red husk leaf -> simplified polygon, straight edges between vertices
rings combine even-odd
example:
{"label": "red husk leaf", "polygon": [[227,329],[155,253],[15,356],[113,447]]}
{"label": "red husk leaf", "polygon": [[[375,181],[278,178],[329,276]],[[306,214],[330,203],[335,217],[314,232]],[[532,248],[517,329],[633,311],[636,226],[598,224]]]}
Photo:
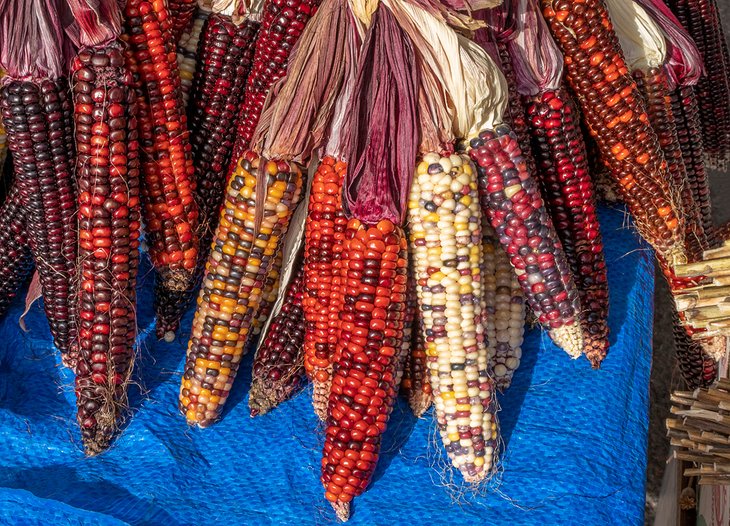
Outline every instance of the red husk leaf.
{"label": "red husk leaf", "polygon": [[533,96],[545,91],[558,89],[562,83],[563,63],[563,57],[553,38],[537,4],[536,0],[519,0],[516,15],[516,31],[507,44],[516,78],[518,91],[522,95]]}
{"label": "red husk leaf", "polygon": [[487,27],[476,32],[475,39],[481,46],[483,40],[490,41],[506,41],[513,37],[517,24],[517,19],[516,17],[518,0],[504,0],[501,5],[490,9],[481,10],[474,13],[474,18],[486,22]]}
{"label": "red husk leaf", "polygon": [[73,24],[66,28],[66,32],[76,45],[80,47],[87,46],[91,47],[104,45],[116,39],[122,33],[122,14],[118,0],[66,0],[75,20]]}
{"label": "red husk leaf", "polygon": [[419,120],[417,111],[420,79],[412,42],[406,35],[389,9],[381,3],[374,15],[361,52],[351,111],[346,127],[348,159],[350,166],[344,184],[343,203],[347,213],[368,224],[373,224],[386,218],[397,224],[403,223],[420,140]]}
{"label": "red husk leaf", "polygon": [[0,63],[7,73],[8,77],[22,80],[48,78],[55,79],[63,76],[69,51],[63,29],[60,0],[0,0]]}
{"label": "red husk leaf", "polygon": [[635,0],[649,15],[660,28],[665,38],[667,50],[667,61],[665,68],[674,88],[678,85],[684,86],[695,85],[704,73],[704,66],[701,53],[685,28],[662,0]]}

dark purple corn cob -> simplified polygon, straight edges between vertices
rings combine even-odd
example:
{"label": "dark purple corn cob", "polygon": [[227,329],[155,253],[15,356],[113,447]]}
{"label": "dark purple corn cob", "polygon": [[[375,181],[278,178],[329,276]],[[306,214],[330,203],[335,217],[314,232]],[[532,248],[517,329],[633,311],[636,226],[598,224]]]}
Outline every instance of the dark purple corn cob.
{"label": "dark purple corn cob", "polygon": [[34,267],[26,229],[26,209],[22,207],[18,185],[14,184],[0,208],[0,318],[4,315],[12,303],[18,291],[29,278]]}
{"label": "dark purple corn cob", "polygon": [[694,340],[689,336],[678,315],[673,306],[673,329],[675,341],[675,348],[680,372],[686,383],[689,389],[695,389],[699,387],[707,387],[713,383],[717,378],[718,374],[718,363],[705,352],[700,341]]}

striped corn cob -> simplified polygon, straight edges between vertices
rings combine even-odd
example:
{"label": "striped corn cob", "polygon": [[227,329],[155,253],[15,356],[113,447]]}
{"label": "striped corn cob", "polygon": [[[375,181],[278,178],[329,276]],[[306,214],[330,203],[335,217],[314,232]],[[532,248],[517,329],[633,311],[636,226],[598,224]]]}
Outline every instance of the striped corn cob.
{"label": "striped corn cob", "polygon": [[78,358],[76,364],[77,419],[80,425],[87,454],[94,455],[106,449],[127,404],[127,387],[134,363],[136,332],[136,282],[139,254],[140,218],[140,182],[135,99],[132,76],[126,69],[121,43],[111,43],[105,46],[81,49],[72,65],[75,135],[77,151],[77,180],[79,192],[79,241],[78,268],[80,283],[77,301],[78,315]]}
{"label": "striped corn cob", "polygon": [[730,77],[730,62],[727,55],[727,43],[723,30],[715,0],[668,0],[667,3],[682,24],[687,29],[700,51],[705,65],[705,75],[701,77],[696,87],[697,98],[699,103],[700,120],[705,157],[710,167],[724,169],[730,159]]}
{"label": "striped corn cob", "polygon": [[589,175],[586,149],[582,136],[575,107],[566,90],[546,90],[530,102],[527,109],[538,162],[539,174],[547,206],[579,289],[582,309],[579,314],[584,336],[584,352],[594,367],[598,367],[608,351],[608,297],[607,274],[592,182]]}
{"label": "striped corn cob", "polygon": [[687,254],[691,261],[695,261],[708,246],[707,240],[702,223],[700,210],[695,201],[693,196],[681,150],[676,124],[671,104],[669,82],[666,73],[663,68],[651,68],[646,72],[639,70],[632,72],[638,88],[644,99],[650,123],[655,131],[667,163],[668,173],[671,178],[673,190],[678,193],[681,201],[681,213],[685,219],[686,228],[685,241]]}
{"label": "striped corn cob", "polygon": [[335,509],[340,520],[347,520],[350,500],[365,490],[374,472],[380,451],[381,439],[396,397],[397,389],[395,382],[397,355],[402,344],[404,315],[406,306],[407,244],[403,231],[389,220],[384,220],[373,226],[367,226],[354,218],[348,222],[344,240],[342,264],[347,268],[343,307],[340,314],[341,333],[333,369],[333,376],[327,412],[328,416],[322,465],[321,479],[326,491],[325,496]]}
{"label": "striped corn cob", "polygon": [[706,387],[710,385],[717,379],[718,373],[717,362],[706,354],[700,342],[694,340],[688,335],[675,309],[673,311],[673,329],[675,341],[675,347],[679,368],[682,376],[690,389],[695,389],[699,387]]}
{"label": "striped corn cob", "polygon": [[182,103],[182,93],[174,43],[171,38],[170,13],[164,2],[152,2],[148,0],[129,0],[125,7],[125,21],[131,52],[128,56],[128,68],[136,77],[138,92],[138,119],[140,143],[142,151],[142,192],[145,229],[150,255],[162,285],[171,290],[184,290],[191,286],[198,250],[197,226],[198,212],[194,196],[195,185],[193,165],[185,112]]}
{"label": "striped corn cob", "polygon": [[6,313],[19,290],[31,276],[34,266],[26,229],[26,221],[27,211],[21,204],[21,198],[18,185],[14,184],[5,200],[0,208],[0,269],[0,318]]}
{"label": "striped corn cob", "polygon": [[525,308],[523,292],[509,258],[500,244],[495,231],[485,218],[482,225],[483,232],[484,262],[483,266],[485,311],[485,329],[490,368],[494,377],[495,387],[501,391],[505,391],[510,386],[514,372],[519,366],[522,354],[522,347],[525,319]]}
{"label": "striped corn cob", "polygon": [[197,52],[204,25],[210,13],[210,9],[201,4],[196,11],[194,19],[188,30],[184,32],[180,38],[177,48],[177,56],[178,64],[181,80],[181,88],[184,108],[189,108],[189,101],[197,64]]}
{"label": "striped corn cob", "polygon": [[439,431],[452,464],[459,469],[467,482],[479,482],[492,472],[496,464],[498,436],[494,387],[488,371],[488,354],[481,321],[482,281],[482,243],[481,221],[476,176],[466,155],[441,156],[429,152],[418,165],[411,190],[409,209],[410,246],[413,259],[426,353]]}
{"label": "striped corn cob", "polygon": [[[225,199],[211,249],[193,323],[180,395],[180,409],[186,416],[189,423],[205,427],[211,424],[218,418],[235,378],[249,332],[252,315],[260,304],[263,284],[290,219],[292,211],[299,199],[303,180],[300,168],[294,164],[273,161],[265,162],[253,152],[249,152],[240,160],[238,168],[229,180]],[[266,175],[264,213],[261,228],[254,230],[256,173],[262,169]]]}
{"label": "striped corn cob", "polygon": [[497,234],[516,271],[527,301],[543,326],[549,329],[552,340],[574,358],[580,356],[583,350],[583,333],[578,318],[580,307],[578,290],[575,286],[564,251],[541,196],[537,180],[528,173],[517,141],[507,125],[499,125],[494,131],[486,130],[470,141],[470,156],[478,167],[481,207]]}
{"label": "striped corn cob", "polygon": [[197,0],[168,0],[167,4],[171,23],[169,28],[172,32],[172,42],[177,44],[186,30],[189,30],[195,14],[197,5]]}
{"label": "striped corn cob", "polygon": [[313,400],[315,412],[322,421],[326,419],[327,402],[331,379],[332,360],[337,340],[331,339],[329,334],[330,318],[330,301],[335,293],[332,288],[333,272],[333,263],[341,254],[341,247],[347,222],[342,207],[342,186],[347,168],[346,163],[337,161],[329,156],[324,156],[313,178],[305,230],[304,291],[303,306],[306,323],[306,329],[304,342],[305,358],[305,370],[314,387]]}
{"label": "striped corn cob", "polygon": [[404,373],[401,384],[401,390],[407,398],[410,408],[416,417],[421,417],[433,403],[433,395],[430,382],[427,356],[423,333],[422,318],[418,314],[412,323],[412,342],[409,354],[406,359]]}
{"label": "striped corn cob", "polygon": [[282,251],[278,249],[271,268],[267,274],[262,291],[261,302],[256,312],[252,323],[250,332],[252,337],[260,335],[264,325],[270,316],[273,306],[277,299],[279,294],[280,284],[280,276],[282,261]]}
{"label": "striped corn cob", "polygon": [[[37,82],[12,80],[5,85],[2,94],[2,111],[22,205],[27,211],[27,234],[42,286],[45,309],[55,344],[63,353],[70,352],[75,330],[73,290],[76,271],[77,236],[76,219],[76,192],[73,163],[74,155],[72,109],[67,81],[45,79]],[[65,362],[72,363],[72,355]]]}
{"label": "striped corn cob", "polygon": [[239,26],[233,23],[230,16],[213,13],[207,17],[200,41],[198,63],[194,78],[190,111],[190,123],[192,152],[198,180],[194,193],[199,210],[198,235],[200,242],[194,279],[186,289],[174,290],[160,283],[156,288],[155,303],[158,337],[170,340],[179,327],[180,319],[191,303],[204,269],[204,265],[216,226],[225,188],[225,179],[234,139],[229,131],[235,127],[239,102],[243,96],[243,92],[250,65],[254,39],[258,27],[257,23],[247,20]]}
{"label": "striped corn cob", "polygon": [[293,0],[289,2],[282,2],[278,0],[266,0],[263,7],[261,26],[256,41],[251,72],[247,81],[244,101],[240,108],[238,126],[232,158],[232,164],[236,162],[248,147],[255,131],[270,87],[278,80],[286,75],[289,57],[305,26],[317,10],[320,0]]}
{"label": "striped corn cob", "polygon": [[694,86],[679,86],[670,93],[672,112],[675,118],[677,135],[693,200],[699,210],[702,227],[709,246],[715,243],[709,183],[704,161],[704,153],[698,104]]}
{"label": "striped corn cob", "polygon": [[266,413],[288,399],[306,383],[303,346],[305,322],[302,301],[304,293],[304,272],[302,267],[287,288],[281,309],[273,319],[262,343],[257,349],[253,364],[253,376],[249,399],[251,416],[261,415]]}
{"label": "striped corn cob", "polygon": [[569,84],[575,93],[591,135],[596,139],[603,159],[608,163],[613,179],[618,182],[622,197],[627,204],[641,235],[672,264],[686,260],[679,200],[671,188],[666,164],[655,133],[651,127],[639,91],[630,76],[603,0],[587,0],[579,4],[568,0],[542,0],[543,13],[564,56]]}

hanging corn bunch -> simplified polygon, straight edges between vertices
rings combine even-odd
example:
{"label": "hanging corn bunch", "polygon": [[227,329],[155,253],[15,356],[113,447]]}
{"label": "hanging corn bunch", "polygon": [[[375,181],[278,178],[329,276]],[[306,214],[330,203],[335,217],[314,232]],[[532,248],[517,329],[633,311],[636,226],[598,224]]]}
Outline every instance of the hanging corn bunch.
{"label": "hanging corn bunch", "polygon": [[55,345],[64,355],[64,363],[71,365],[74,359],[72,351],[75,328],[74,287],[76,272],[77,229],[76,222],[76,189],[74,177],[74,148],[71,99],[68,82],[65,76],[69,47],[64,37],[57,2],[41,0],[0,0],[0,61],[6,72],[0,104],[19,193],[21,207],[25,210],[26,232],[41,283],[45,310]]}

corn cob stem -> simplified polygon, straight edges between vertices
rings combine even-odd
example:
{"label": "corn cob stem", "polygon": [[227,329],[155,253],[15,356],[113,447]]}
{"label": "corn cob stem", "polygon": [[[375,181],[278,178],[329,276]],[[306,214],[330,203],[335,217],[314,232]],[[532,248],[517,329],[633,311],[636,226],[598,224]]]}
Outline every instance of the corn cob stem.
{"label": "corn cob stem", "polygon": [[543,13],[564,55],[568,81],[576,95],[589,131],[598,144],[603,159],[607,163],[642,236],[672,265],[686,261],[682,223],[678,195],[672,191],[665,161],[655,133],[651,127],[640,94],[630,76],[603,0],[588,0],[578,3],[567,0],[542,0]]}
{"label": "corn cob stem", "polygon": [[13,184],[8,195],[0,208],[0,270],[0,318],[4,315],[12,303],[18,291],[31,276],[34,266],[26,229],[27,211],[21,204],[21,198],[17,183]]}
{"label": "corn cob stem", "polygon": [[541,197],[536,179],[528,173],[517,141],[507,125],[499,125],[495,131],[484,131],[470,142],[470,156],[478,167],[481,207],[499,237],[500,242],[509,256],[529,304],[543,326],[549,329],[552,340],[574,358],[580,356],[583,349],[583,332],[578,319],[580,308],[578,290],[575,286],[562,246]]}
{"label": "corn cob stem", "polygon": [[124,58],[121,44],[112,43],[107,46],[81,49],[72,65],[75,112],[75,132],[77,151],[77,178],[79,190],[79,262],[80,288],[78,296],[78,358],[76,364],[77,419],[80,425],[87,454],[93,455],[105,450],[127,405],[127,387],[134,362],[136,331],[136,281],[139,253],[140,219],[139,196],[140,189],[137,126],[134,107],[136,95],[132,88],[133,78],[124,68]]}
{"label": "corn cob stem", "polygon": [[[260,304],[263,284],[302,190],[302,173],[297,165],[273,161],[265,162],[253,152],[248,152],[241,160],[229,183],[198,300],[180,393],[180,408],[190,424],[206,427],[218,418],[234,381],[245,347],[253,314]],[[264,170],[266,195],[263,220],[260,229],[254,230],[256,174],[260,170]]]}
{"label": "corn cob stem", "polygon": [[389,220],[384,220],[373,226],[367,226],[354,218],[348,222],[343,249],[343,266],[347,268],[343,307],[340,314],[341,333],[333,369],[333,377],[327,412],[327,426],[322,464],[321,480],[326,490],[325,496],[332,504],[341,520],[347,520],[350,500],[365,490],[374,472],[380,451],[381,439],[394,403],[398,387],[395,383],[398,351],[402,343],[405,308],[407,272],[407,245],[403,231]]}
{"label": "corn cob stem", "polygon": [[304,314],[302,306],[302,300],[304,293],[304,272],[302,267],[287,288],[284,301],[280,311],[273,319],[263,342],[256,351],[253,366],[253,377],[249,399],[251,416],[263,415],[291,397],[306,382],[303,347],[304,335]]}
{"label": "corn cob stem", "polygon": [[497,424],[493,382],[489,375],[487,350],[481,323],[482,251],[481,212],[479,208],[476,176],[466,155],[441,156],[427,153],[417,167],[409,203],[410,243],[415,269],[420,310],[423,317],[423,334],[438,425],[448,456],[467,482],[476,483],[488,476],[495,467],[497,455]]}
{"label": "corn cob stem", "polygon": [[[74,152],[71,102],[69,98],[68,84],[65,79],[53,80],[44,79],[38,82],[12,80],[3,88],[2,101],[3,120],[8,133],[9,147],[14,159],[14,168],[22,205],[27,211],[27,234],[42,286],[45,310],[56,347],[64,353],[71,352],[75,329],[73,299],[73,285],[76,273],[77,230],[76,225],[76,190],[74,180],[73,160]],[[72,364],[74,357],[70,356],[66,360]]]}
{"label": "corn cob stem", "polygon": [[321,420],[325,420],[332,372],[332,359],[337,341],[330,338],[330,301],[336,292],[332,290],[333,270],[333,261],[340,258],[347,220],[342,209],[341,194],[347,165],[326,155],[322,160],[313,178],[308,210],[305,233],[304,293],[303,304],[306,326],[304,343],[305,359],[305,369],[314,386],[313,401],[315,412]]}
{"label": "corn cob stem", "polygon": [[528,105],[528,116],[531,124],[540,176],[548,208],[580,292],[582,310],[579,314],[584,336],[584,352],[596,369],[605,357],[608,349],[608,298],[607,275],[592,183],[588,171],[586,148],[581,135],[575,107],[566,90],[551,90],[543,93]]}

